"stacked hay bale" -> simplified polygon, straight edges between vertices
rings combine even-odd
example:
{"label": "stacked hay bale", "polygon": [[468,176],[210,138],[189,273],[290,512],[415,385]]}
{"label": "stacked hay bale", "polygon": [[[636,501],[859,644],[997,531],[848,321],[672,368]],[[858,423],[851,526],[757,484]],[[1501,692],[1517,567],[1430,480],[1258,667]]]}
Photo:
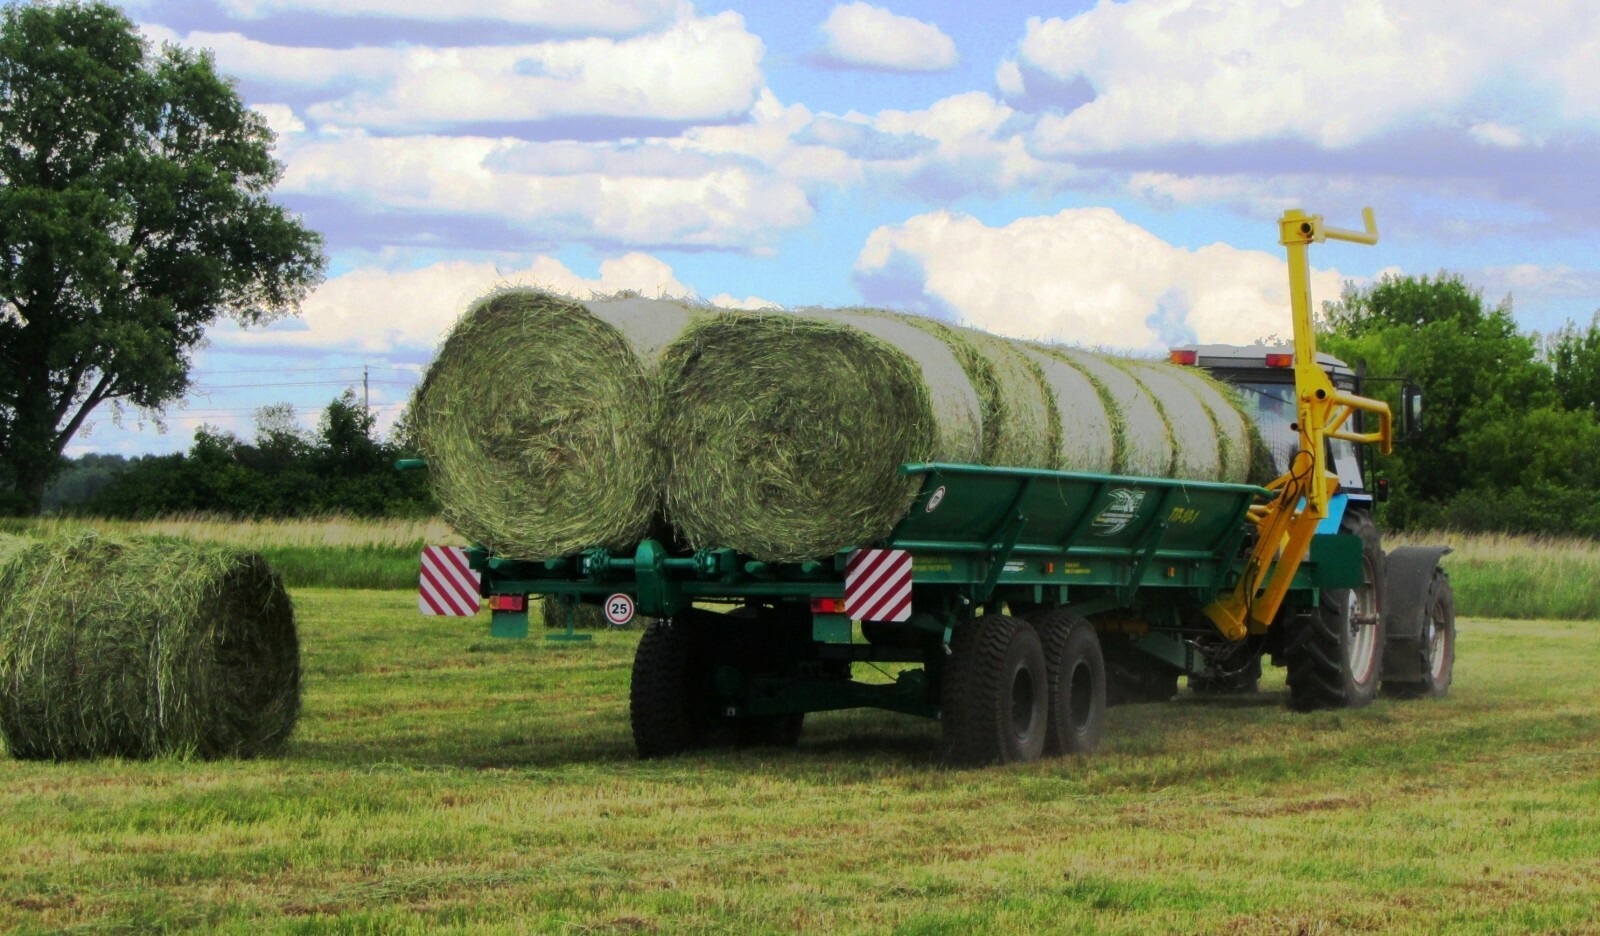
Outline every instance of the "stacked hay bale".
{"label": "stacked hay bale", "polygon": [[143,758],[162,755],[251,757],[281,751],[295,724],[300,708],[299,650],[292,606],[280,579],[259,555],[223,546],[160,539],[119,541],[93,534],[63,534],[39,543],[0,543],[0,734],[13,757],[40,759],[115,756]]}
{"label": "stacked hay bale", "polygon": [[412,414],[416,440],[447,521],[463,535],[505,557],[534,560],[566,555],[593,547],[623,547],[647,535],[657,517],[665,467],[657,434],[662,396],[657,367],[664,351],[703,311],[686,304],[627,295],[580,301],[533,288],[500,289],[473,304],[449,333],[413,399]]}
{"label": "stacked hay bale", "polygon": [[464,535],[509,558],[544,559],[598,547],[626,549],[647,535],[674,537],[691,547],[729,547],[772,562],[807,559],[880,538],[905,514],[921,483],[898,473],[907,462],[940,461],[1239,482],[1248,478],[1256,436],[1229,392],[1193,369],[1008,339],[926,318],[870,309],[739,312],[629,296],[580,301],[533,289],[507,289],[476,302],[449,335],[413,401],[417,439],[448,521]]}
{"label": "stacked hay bale", "polygon": [[[1250,450],[1230,436],[1250,433],[1242,414],[1209,379],[1174,366],[1014,341],[927,319],[852,309],[709,316],[697,321],[666,351],[661,373],[668,392],[661,436],[672,443],[665,491],[666,516],[689,546],[726,546],[770,562],[809,559],[881,538],[902,518],[917,490],[917,481],[900,476],[898,467],[907,462],[949,461],[1220,481],[1245,481],[1249,463],[1234,453]],[[975,447],[971,425],[974,398],[979,428]],[[910,340],[913,330],[943,346]]]}

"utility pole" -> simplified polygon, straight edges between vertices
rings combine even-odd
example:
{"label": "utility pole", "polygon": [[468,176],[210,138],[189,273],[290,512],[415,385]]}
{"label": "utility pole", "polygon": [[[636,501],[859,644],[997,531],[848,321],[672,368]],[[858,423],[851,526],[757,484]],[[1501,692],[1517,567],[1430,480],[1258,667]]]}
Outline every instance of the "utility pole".
{"label": "utility pole", "polygon": [[363,406],[366,417],[370,420],[369,365],[363,365]]}

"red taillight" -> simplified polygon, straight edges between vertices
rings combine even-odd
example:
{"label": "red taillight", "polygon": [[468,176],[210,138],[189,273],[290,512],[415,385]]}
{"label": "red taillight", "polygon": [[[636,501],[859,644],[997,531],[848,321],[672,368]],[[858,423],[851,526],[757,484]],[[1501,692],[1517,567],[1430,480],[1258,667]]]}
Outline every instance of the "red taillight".
{"label": "red taillight", "polygon": [[1169,361],[1174,364],[1181,365],[1195,365],[1197,362],[1197,351],[1190,349],[1178,349],[1169,351]]}
{"label": "red taillight", "polygon": [[811,600],[811,609],[813,613],[822,614],[842,614],[845,610],[844,600],[840,598],[820,598]]}
{"label": "red taillight", "polygon": [[520,612],[526,610],[526,596],[520,595],[491,595],[488,600],[489,606],[492,611],[501,611]]}
{"label": "red taillight", "polygon": [[1274,368],[1288,368],[1293,366],[1294,362],[1294,358],[1292,354],[1284,353],[1272,353],[1266,355],[1265,360],[1266,366]]}

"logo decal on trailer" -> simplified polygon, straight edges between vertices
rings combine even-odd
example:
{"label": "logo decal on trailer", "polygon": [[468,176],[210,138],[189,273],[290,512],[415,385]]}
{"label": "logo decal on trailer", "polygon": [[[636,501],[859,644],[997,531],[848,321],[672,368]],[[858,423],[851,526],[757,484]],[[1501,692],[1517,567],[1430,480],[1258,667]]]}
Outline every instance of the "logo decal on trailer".
{"label": "logo decal on trailer", "polygon": [[845,612],[851,619],[881,622],[903,622],[911,617],[912,581],[913,565],[910,553],[904,550],[860,550],[851,555],[847,563],[845,587]]}
{"label": "logo decal on trailer", "polygon": [[1145,498],[1145,491],[1120,488],[1108,492],[1111,502],[1093,521],[1092,528],[1097,536],[1112,536],[1121,532],[1137,517],[1139,508]]}
{"label": "logo decal on trailer", "polygon": [[475,615],[480,607],[480,574],[469,566],[466,550],[459,547],[429,546],[422,552],[419,588],[419,609],[423,615],[470,617]]}

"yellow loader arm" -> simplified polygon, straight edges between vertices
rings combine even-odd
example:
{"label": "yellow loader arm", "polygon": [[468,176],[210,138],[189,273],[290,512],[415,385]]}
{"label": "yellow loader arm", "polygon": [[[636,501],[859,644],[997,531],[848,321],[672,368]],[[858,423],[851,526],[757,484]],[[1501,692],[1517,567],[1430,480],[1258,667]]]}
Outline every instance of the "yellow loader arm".
{"label": "yellow loader arm", "polygon": [[[1287,473],[1267,485],[1276,497],[1250,512],[1259,532],[1243,574],[1233,591],[1204,609],[1206,615],[1228,639],[1237,641],[1252,633],[1263,633],[1274,620],[1297,570],[1304,560],[1319,522],[1328,516],[1330,498],[1339,488],[1338,476],[1328,469],[1328,439],[1342,439],[1364,444],[1377,443],[1385,455],[1392,447],[1392,416],[1385,402],[1340,392],[1317,362],[1309,279],[1309,245],[1331,239],[1371,245],[1379,240],[1372,208],[1363,209],[1364,232],[1328,227],[1320,216],[1289,209],[1280,220],[1280,242],[1287,248],[1293,323],[1297,417],[1300,446]],[[1377,431],[1359,433],[1346,428],[1357,409],[1377,415]]]}

